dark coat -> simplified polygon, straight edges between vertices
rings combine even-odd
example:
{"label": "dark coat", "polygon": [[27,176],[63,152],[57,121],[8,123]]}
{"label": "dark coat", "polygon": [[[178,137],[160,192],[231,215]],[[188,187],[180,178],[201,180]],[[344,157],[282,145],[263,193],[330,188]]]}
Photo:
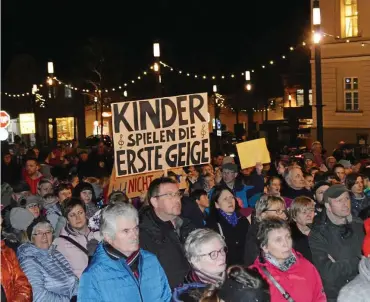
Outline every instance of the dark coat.
{"label": "dark coat", "polygon": [[296,190],[287,185],[282,191],[280,195],[291,199],[295,199],[297,197],[301,196],[305,196],[310,198],[313,199],[313,193],[305,188],[298,190]]}
{"label": "dark coat", "polygon": [[308,236],[307,236],[300,231],[295,222],[292,222],[290,225],[291,229],[291,233],[293,242],[293,248],[300,253],[308,260],[312,263],[312,255],[309,244]]}
{"label": "dark coat", "polygon": [[[245,239],[250,225],[248,220],[245,216],[238,215],[238,224],[234,227],[228,223],[226,219],[217,211],[213,215],[208,217],[206,221],[206,226],[216,231],[216,232],[224,236],[228,251],[226,261],[227,259],[227,265],[242,264],[245,245]],[[219,227],[220,226],[222,230],[222,234]]]}
{"label": "dark coat", "polygon": [[149,206],[142,209],[140,213],[140,247],[156,255],[167,276],[171,289],[183,283],[185,277],[190,270],[190,266],[184,254],[183,245],[189,233],[195,229],[192,223],[187,218],[180,218],[179,223],[181,225],[176,231],[171,222],[164,222],[158,218],[153,209]]}
{"label": "dark coat", "polygon": [[354,217],[358,217],[360,212],[364,209],[370,206],[370,197],[369,197],[365,195],[364,194],[362,198],[356,198],[352,193],[350,194],[351,200],[351,212]]}
{"label": "dark coat", "polygon": [[22,177],[21,168],[15,161],[13,158],[8,166],[3,162],[2,161],[1,168],[1,183],[7,183],[10,185],[12,185],[16,184],[21,181]]}
{"label": "dark coat", "polygon": [[203,228],[205,227],[205,223],[206,213],[202,213],[197,203],[192,198],[188,197],[183,197],[182,200],[182,207],[181,216],[190,220],[196,228]]}
{"label": "dark coat", "polygon": [[246,235],[244,252],[243,263],[245,266],[249,266],[253,264],[260,253],[260,249],[258,240],[257,239],[257,234],[259,225],[257,221],[252,222],[252,223]]}
{"label": "dark coat", "polygon": [[313,262],[321,276],[328,301],[336,301],[338,295],[341,288],[347,283],[356,277],[358,273],[358,267],[361,256],[361,250],[364,237],[364,230],[362,221],[354,217],[352,222],[346,225],[336,225],[331,222],[325,212],[322,212],[321,220],[315,222],[309,236],[309,243],[312,254]]}

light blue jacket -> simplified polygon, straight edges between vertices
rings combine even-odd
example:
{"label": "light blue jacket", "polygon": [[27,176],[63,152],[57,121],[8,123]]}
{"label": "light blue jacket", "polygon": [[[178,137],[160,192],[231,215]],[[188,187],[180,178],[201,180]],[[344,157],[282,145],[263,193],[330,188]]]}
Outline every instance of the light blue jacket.
{"label": "light blue jacket", "polygon": [[32,287],[33,297],[33,302],[69,302],[73,295],[77,295],[78,285],[78,279],[74,274],[68,262],[62,254],[56,250],[53,246],[48,250],[39,249],[34,245],[30,243],[25,243],[20,246],[17,251],[17,255],[21,267],[28,279]]}
{"label": "light blue jacket", "polygon": [[140,249],[139,263],[138,267],[139,275],[139,281],[133,274],[130,267],[126,263],[125,259],[115,260],[109,257],[101,242],[97,248],[91,262],[82,275],[80,279],[80,283],[78,297],[78,302],[119,302],[123,301],[136,302],[166,302],[171,300],[171,291],[165,274],[156,256],[150,252]]}

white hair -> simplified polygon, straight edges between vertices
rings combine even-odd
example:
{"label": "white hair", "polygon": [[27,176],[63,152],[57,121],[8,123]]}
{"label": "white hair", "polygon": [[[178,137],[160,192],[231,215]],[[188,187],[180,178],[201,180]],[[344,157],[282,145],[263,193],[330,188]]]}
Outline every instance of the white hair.
{"label": "white hair", "polygon": [[117,204],[109,205],[103,209],[101,214],[100,227],[100,233],[103,238],[107,237],[114,241],[117,230],[117,224],[116,222],[119,217],[129,220],[134,220],[139,223],[138,213],[136,209],[130,204],[122,203],[115,203]]}
{"label": "white hair", "polygon": [[210,229],[205,228],[203,229],[197,229],[191,232],[188,236],[184,245],[185,255],[188,261],[191,262],[191,260],[197,257],[201,251],[202,247],[209,242],[214,239],[218,239],[225,247],[227,245],[221,235],[214,231]]}
{"label": "white hair", "polygon": [[288,170],[284,176],[284,178],[288,185],[291,185],[291,179],[293,171],[297,169],[298,170],[302,171],[302,170],[299,166],[295,166],[289,169]]}
{"label": "white hair", "polygon": [[33,227],[32,232],[31,234],[34,235],[36,234],[38,229],[48,229],[52,231],[53,233],[53,228],[51,224],[47,221],[42,221],[38,223]]}

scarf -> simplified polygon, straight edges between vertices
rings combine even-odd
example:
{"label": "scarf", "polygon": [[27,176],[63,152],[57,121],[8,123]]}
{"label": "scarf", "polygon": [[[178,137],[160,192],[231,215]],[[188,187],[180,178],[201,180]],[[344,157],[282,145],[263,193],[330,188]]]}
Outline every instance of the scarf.
{"label": "scarf", "polygon": [[236,226],[238,222],[238,218],[235,211],[234,210],[233,214],[229,215],[222,210],[220,209],[218,209],[220,214],[221,214],[221,216],[225,218],[228,223],[230,224],[234,227]]}
{"label": "scarf", "polygon": [[292,265],[296,263],[297,260],[295,255],[292,252],[291,255],[286,259],[285,259],[283,263],[281,263],[274,257],[270,254],[268,253],[264,253],[264,258],[270,263],[276,267],[280,270],[284,272],[288,270]]}
{"label": "scarf", "polygon": [[226,275],[225,271],[220,275],[211,275],[201,271],[195,268],[193,268],[193,269],[188,275],[186,278],[189,283],[200,283],[213,285],[218,286],[216,287],[221,286],[225,279]]}
{"label": "scarf", "polygon": [[130,268],[132,272],[137,279],[139,278],[139,270],[138,270],[140,251],[138,250],[136,251],[128,257],[126,256],[116,249],[109,244],[105,242],[103,246],[109,257],[114,260],[119,260],[123,259]]}

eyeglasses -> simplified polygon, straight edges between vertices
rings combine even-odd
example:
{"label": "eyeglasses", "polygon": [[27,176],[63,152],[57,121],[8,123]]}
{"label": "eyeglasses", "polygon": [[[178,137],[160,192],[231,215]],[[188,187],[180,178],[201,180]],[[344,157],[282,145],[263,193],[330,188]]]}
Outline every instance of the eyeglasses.
{"label": "eyeglasses", "polygon": [[29,209],[30,209],[38,207],[38,204],[30,204],[26,207]]}
{"label": "eyeglasses", "polygon": [[176,192],[172,192],[159,195],[153,196],[157,198],[166,196],[173,199],[176,198],[182,198],[183,194],[182,192],[178,191]]}
{"label": "eyeglasses", "polygon": [[213,251],[209,253],[200,255],[198,255],[199,257],[210,256],[208,257],[212,260],[216,260],[218,258],[219,254],[223,256],[225,256],[228,251],[228,249],[225,245],[225,247],[222,247],[221,249],[217,251]]}
{"label": "eyeglasses", "polygon": [[48,236],[48,235],[52,234],[52,230],[51,232],[50,230],[45,232],[40,232],[33,234],[34,236],[43,237],[44,235]]}
{"label": "eyeglasses", "polygon": [[277,215],[287,214],[287,212],[288,211],[279,209],[273,210],[267,209],[262,212],[276,212]]}

